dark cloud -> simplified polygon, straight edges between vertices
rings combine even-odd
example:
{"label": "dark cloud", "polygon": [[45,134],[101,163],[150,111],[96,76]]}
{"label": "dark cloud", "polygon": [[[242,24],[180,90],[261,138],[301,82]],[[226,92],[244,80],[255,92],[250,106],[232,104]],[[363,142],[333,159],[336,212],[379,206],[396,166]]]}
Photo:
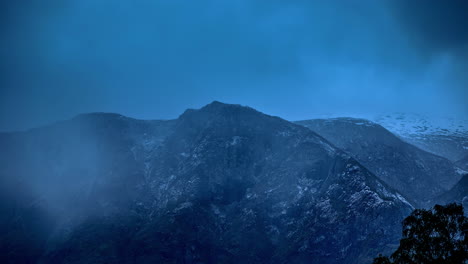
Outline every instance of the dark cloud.
{"label": "dark cloud", "polygon": [[[401,28],[403,33],[407,34],[413,47],[413,51],[421,56],[421,62],[439,68],[438,73],[430,72],[430,74],[439,74],[445,72],[442,87],[445,93],[453,97],[458,97],[458,100],[452,100],[450,104],[458,104],[459,111],[462,115],[466,116],[468,112],[468,104],[465,103],[468,99],[468,80],[467,76],[468,68],[468,1],[462,0],[439,1],[437,0],[414,0],[410,1],[400,0],[390,1],[392,9],[398,24]],[[421,65],[426,71],[428,66]]]}
{"label": "dark cloud", "polygon": [[413,0],[409,1],[403,0],[396,0],[391,2],[397,17],[402,26],[418,45],[421,50],[434,52],[455,51],[468,49],[468,21],[467,17],[468,11],[468,1],[464,0],[452,0],[448,1],[432,0]]}
{"label": "dark cloud", "polygon": [[[228,102],[246,104],[266,112],[292,119],[306,118],[315,112],[380,111],[431,111],[465,115],[468,110],[463,98],[466,89],[465,62],[461,59],[464,49],[466,20],[461,17],[463,2],[453,1],[453,16],[435,15],[446,24],[433,21],[431,13],[442,10],[439,1],[432,1],[429,7],[418,1],[327,0],[305,1],[255,0],[224,1],[206,0],[197,1],[165,0],[78,0],[2,1],[1,53],[0,129],[24,128],[72,116],[80,112],[101,111],[117,112],[141,118],[174,118],[188,107],[198,107],[215,99]],[[421,10],[417,14],[411,13],[412,9]]]}

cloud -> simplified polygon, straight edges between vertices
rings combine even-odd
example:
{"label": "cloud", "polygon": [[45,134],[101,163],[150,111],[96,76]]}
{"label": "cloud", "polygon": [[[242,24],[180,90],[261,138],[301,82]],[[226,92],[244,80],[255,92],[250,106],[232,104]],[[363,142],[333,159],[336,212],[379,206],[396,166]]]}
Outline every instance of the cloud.
{"label": "cloud", "polygon": [[390,1],[393,7],[396,16],[402,27],[407,33],[413,37],[412,39],[420,50],[431,53],[466,50],[468,47],[468,20],[465,15],[468,14],[468,2],[463,0],[440,1],[436,0],[416,0],[410,1],[400,0]]}
{"label": "cloud", "polygon": [[[441,8],[441,1],[431,0],[431,7],[424,6],[421,1],[324,1],[263,1],[219,1],[141,0],[137,1],[111,0],[94,1],[90,0],[48,1],[29,0],[30,5],[8,4],[8,18],[1,29],[4,60],[0,64],[3,71],[0,103],[0,128],[16,128],[33,126],[53,120],[67,118],[80,112],[107,111],[143,118],[174,118],[188,107],[198,107],[215,99],[228,102],[246,104],[264,111],[291,119],[303,118],[317,111],[434,111],[465,115],[468,111],[460,98],[466,95],[465,61],[466,27],[460,24],[467,22],[461,17],[463,2],[453,0],[454,7]],[[432,14],[440,9],[455,12],[452,16],[437,14]],[[431,17],[440,18],[443,22],[432,21]]]}

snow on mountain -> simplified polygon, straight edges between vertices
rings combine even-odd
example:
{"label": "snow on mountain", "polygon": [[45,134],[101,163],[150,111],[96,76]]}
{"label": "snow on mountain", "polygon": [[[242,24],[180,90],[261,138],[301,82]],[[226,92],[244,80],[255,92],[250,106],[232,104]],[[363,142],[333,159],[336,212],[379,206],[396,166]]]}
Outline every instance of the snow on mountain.
{"label": "snow on mountain", "polygon": [[401,113],[399,114],[375,116],[372,120],[380,124],[392,132],[398,135],[407,141],[425,150],[447,158],[455,162],[468,155],[468,120],[459,119],[448,117],[442,117],[425,115],[407,114]]}
{"label": "snow on mountain", "polygon": [[336,113],[332,114],[319,114],[309,117],[312,119],[322,119],[348,117],[354,118],[365,119],[377,123],[404,140],[424,150],[446,158],[454,162],[457,162],[468,155],[468,120],[459,118],[443,116],[437,116],[424,114],[402,113],[386,113],[372,114],[350,113]]}
{"label": "snow on mountain", "polygon": [[418,206],[428,206],[431,199],[439,195],[453,186],[461,177],[453,163],[442,157],[429,153],[403,141],[380,125],[364,119],[350,118],[330,118],[328,119],[315,119],[295,122],[309,128],[349,154],[369,169],[382,180],[411,199]]}

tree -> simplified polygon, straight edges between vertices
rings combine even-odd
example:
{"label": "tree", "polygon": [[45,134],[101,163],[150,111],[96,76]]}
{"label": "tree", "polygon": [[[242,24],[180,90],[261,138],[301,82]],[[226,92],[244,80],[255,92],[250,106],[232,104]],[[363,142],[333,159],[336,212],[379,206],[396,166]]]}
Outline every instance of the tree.
{"label": "tree", "polygon": [[373,264],[461,264],[468,260],[468,220],[464,215],[462,205],[453,203],[445,206],[435,205],[431,210],[418,209],[413,211],[403,222],[403,237],[397,250],[392,254],[390,258],[379,255],[379,257],[375,258]]}
{"label": "tree", "polygon": [[380,253],[378,257],[374,259],[373,264],[391,264],[391,262],[388,257],[384,256],[383,257]]}

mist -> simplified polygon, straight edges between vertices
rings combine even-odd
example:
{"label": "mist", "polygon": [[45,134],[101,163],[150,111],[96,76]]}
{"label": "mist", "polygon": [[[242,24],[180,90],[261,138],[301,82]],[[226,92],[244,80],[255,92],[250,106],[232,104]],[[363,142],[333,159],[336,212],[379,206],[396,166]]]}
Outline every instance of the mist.
{"label": "mist", "polygon": [[[135,0],[29,0],[0,2],[0,263],[267,263],[366,263],[379,254],[391,254],[401,236],[401,222],[413,209],[429,207],[436,203],[466,202],[468,143],[466,126],[468,118],[468,2],[464,0],[316,0],[312,1],[248,0],[229,1]],[[442,117],[440,122],[430,123],[434,116]],[[355,118],[313,118],[346,116]]]}
{"label": "mist", "polygon": [[[0,225],[2,229],[1,235],[5,242],[0,245],[3,251],[1,258],[8,257],[9,261],[28,261],[64,242],[77,230],[98,219],[103,219],[119,212],[128,218],[134,217],[136,213],[129,211],[139,193],[145,190],[149,174],[149,167],[145,166],[149,155],[153,149],[146,149],[145,144],[151,143],[151,147],[159,145],[172,121],[140,121],[113,114],[96,113],[77,116],[71,120],[56,123],[24,132],[0,133],[0,191]],[[140,209],[138,213],[143,214],[145,209]],[[16,253],[18,248],[23,252]]]}

